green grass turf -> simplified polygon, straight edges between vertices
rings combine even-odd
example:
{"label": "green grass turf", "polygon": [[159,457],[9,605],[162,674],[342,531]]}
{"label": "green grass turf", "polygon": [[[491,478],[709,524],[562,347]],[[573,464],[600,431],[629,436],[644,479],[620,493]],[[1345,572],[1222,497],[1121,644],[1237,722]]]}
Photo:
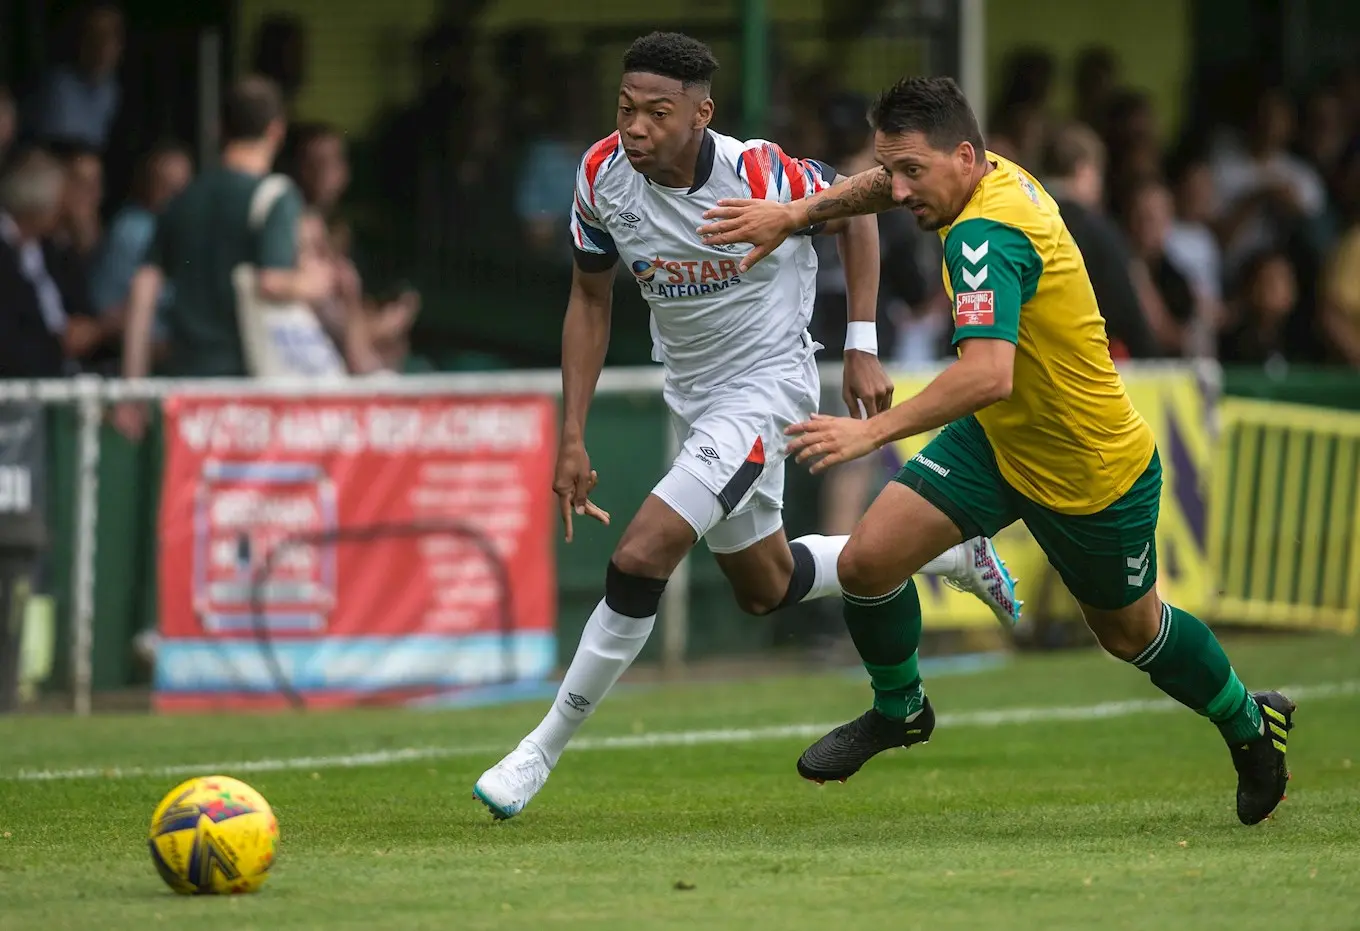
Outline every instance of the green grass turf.
{"label": "green grass turf", "polygon": [[[1075,721],[940,728],[930,745],[878,758],[848,784],[818,788],[798,779],[792,766],[806,739],[569,752],[546,788],[521,817],[498,825],[469,797],[472,781],[542,715],[542,703],[460,712],[375,711],[303,716],[16,718],[0,720],[0,929],[402,929],[1061,929],[1350,929],[1360,927],[1360,789],[1360,695],[1303,700],[1289,749],[1294,775],[1289,799],[1270,823],[1245,829],[1234,818],[1231,762],[1213,727],[1188,711]],[[282,828],[281,864],[259,896],[193,900],[172,895],[154,874],[143,840],[152,806],[180,777],[171,775],[15,781],[19,770],[173,765],[353,753],[410,747],[496,748],[461,756],[363,768],[326,767],[240,774],[272,800]],[[602,707],[581,736],[841,721],[864,710],[868,688],[855,676],[625,689]],[[1020,660],[1005,668],[926,682],[940,713],[1092,703],[1158,696],[1142,675],[1092,652]],[[1237,669],[1252,687],[1360,680],[1360,640],[1301,636],[1229,641]]]}

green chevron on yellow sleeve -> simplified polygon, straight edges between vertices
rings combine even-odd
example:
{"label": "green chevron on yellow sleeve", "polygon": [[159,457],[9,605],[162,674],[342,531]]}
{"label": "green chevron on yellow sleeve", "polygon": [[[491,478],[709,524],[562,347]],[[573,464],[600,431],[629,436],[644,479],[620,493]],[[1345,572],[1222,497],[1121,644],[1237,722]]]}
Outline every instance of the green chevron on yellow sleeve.
{"label": "green chevron on yellow sleeve", "polygon": [[986,218],[972,218],[959,223],[950,229],[944,244],[945,260],[954,297],[955,327],[953,344],[969,338],[1003,339],[1017,344],[1021,306],[1034,296],[1042,270],[1042,261],[1029,238],[1016,228]]}

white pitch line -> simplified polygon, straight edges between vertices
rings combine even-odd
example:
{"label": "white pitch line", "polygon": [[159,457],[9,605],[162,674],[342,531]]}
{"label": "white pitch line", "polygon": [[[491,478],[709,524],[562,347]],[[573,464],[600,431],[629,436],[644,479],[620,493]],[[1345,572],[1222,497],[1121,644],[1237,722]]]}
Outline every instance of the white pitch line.
{"label": "white pitch line", "polygon": [[[225,774],[372,767],[431,760],[477,756],[492,757],[508,749],[508,743],[449,747],[417,747],[352,754],[170,765],[158,767],[118,767],[53,770],[26,770],[0,776],[0,781],[57,781],[172,776],[217,773]],[[745,728],[715,729],[584,738],[571,742],[572,751],[593,751],[707,745],[818,737],[844,722]],[[1183,708],[1169,698],[1110,702],[1084,706],[1026,707],[940,714],[936,725],[947,727],[992,727],[1052,722],[1101,720],[1145,713],[1164,713]],[[1280,690],[1295,699],[1320,700],[1360,694],[1360,679],[1307,686],[1286,686]]]}

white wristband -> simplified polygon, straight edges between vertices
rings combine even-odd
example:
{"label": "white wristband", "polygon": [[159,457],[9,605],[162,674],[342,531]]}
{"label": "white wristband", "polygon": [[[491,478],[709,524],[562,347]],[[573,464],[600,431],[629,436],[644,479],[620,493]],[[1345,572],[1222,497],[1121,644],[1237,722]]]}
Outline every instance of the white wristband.
{"label": "white wristband", "polygon": [[847,323],[847,328],[844,349],[859,351],[874,355],[878,354],[876,323],[869,321],[852,321]]}

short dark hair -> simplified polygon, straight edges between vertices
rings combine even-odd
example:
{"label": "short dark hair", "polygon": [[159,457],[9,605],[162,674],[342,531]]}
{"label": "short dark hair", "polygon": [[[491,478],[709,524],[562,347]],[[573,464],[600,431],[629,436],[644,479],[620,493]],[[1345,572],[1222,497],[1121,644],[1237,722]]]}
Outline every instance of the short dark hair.
{"label": "short dark hair", "polygon": [[80,158],[91,157],[102,161],[102,154],[99,148],[82,139],[66,136],[59,136],[41,139],[41,145],[48,153],[68,166]]}
{"label": "short dark hair", "polygon": [[99,15],[112,15],[117,17],[121,23],[125,18],[122,8],[113,0],[88,0],[71,10],[69,24],[74,32],[74,37],[79,40],[81,31],[87,28]]}
{"label": "short dark hair", "polygon": [[344,133],[336,125],[322,121],[307,121],[292,125],[280,160],[286,171],[296,178],[310,147],[319,141],[331,138],[344,139]]}
{"label": "short dark hair", "polygon": [[294,126],[290,148],[291,148],[293,157],[300,160],[306,153],[309,147],[321,140],[333,138],[343,139],[344,133],[335,125],[324,121],[310,121]]}
{"label": "short dark hair", "polygon": [[1001,98],[1004,104],[1028,104],[1043,105],[1048,95],[1055,66],[1053,55],[1041,47],[1025,46],[1014,50],[1008,57],[1004,66],[1003,92]]}
{"label": "short dark hair", "polygon": [[1166,179],[1174,186],[1179,186],[1196,170],[1210,166],[1211,158],[1207,145],[1198,143],[1190,143],[1177,147],[1164,161],[1163,169]]}
{"label": "short dark hair", "polygon": [[1074,63],[1074,78],[1079,88],[1089,83],[1111,77],[1118,71],[1119,62],[1113,50],[1104,45],[1092,45],[1080,50]]}
{"label": "short dark hair", "polygon": [[938,150],[951,150],[964,141],[969,142],[980,156],[984,151],[984,142],[977,118],[958,84],[950,77],[912,77],[903,79],[879,95],[871,107],[869,115],[870,125],[877,131],[891,135],[919,132],[925,135],[930,145]]}
{"label": "short dark hair", "polygon": [[227,93],[222,105],[222,134],[224,143],[259,140],[263,138],[270,124],[284,117],[284,107],[280,90],[275,82],[262,76],[252,75],[239,80]]}
{"label": "short dark hair", "polygon": [[719,64],[711,49],[702,42],[680,33],[658,31],[637,39],[623,55],[623,73],[643,72],[677,80],[686,88],[697,86],[709,87]]}
{"label": "short dark hair", "polygon": [[1108,117],[1112,125],[1118,128],[1126,120],[1142,111],[1149,110],[1153,107],[1153,101],[1149,94],[1141,90],[1130,88],[1119,88],[1114,93],[1110,101]]}
{"label": "short dark hair", "polygon": [[176,140],[167,138],[158,141],[144,151],[137,160],[132,187],[133,194],[139,201],[149,198],[155,174],[164,159],[174,156],[181,156],[193,163],[193,155],[186,145]]}

